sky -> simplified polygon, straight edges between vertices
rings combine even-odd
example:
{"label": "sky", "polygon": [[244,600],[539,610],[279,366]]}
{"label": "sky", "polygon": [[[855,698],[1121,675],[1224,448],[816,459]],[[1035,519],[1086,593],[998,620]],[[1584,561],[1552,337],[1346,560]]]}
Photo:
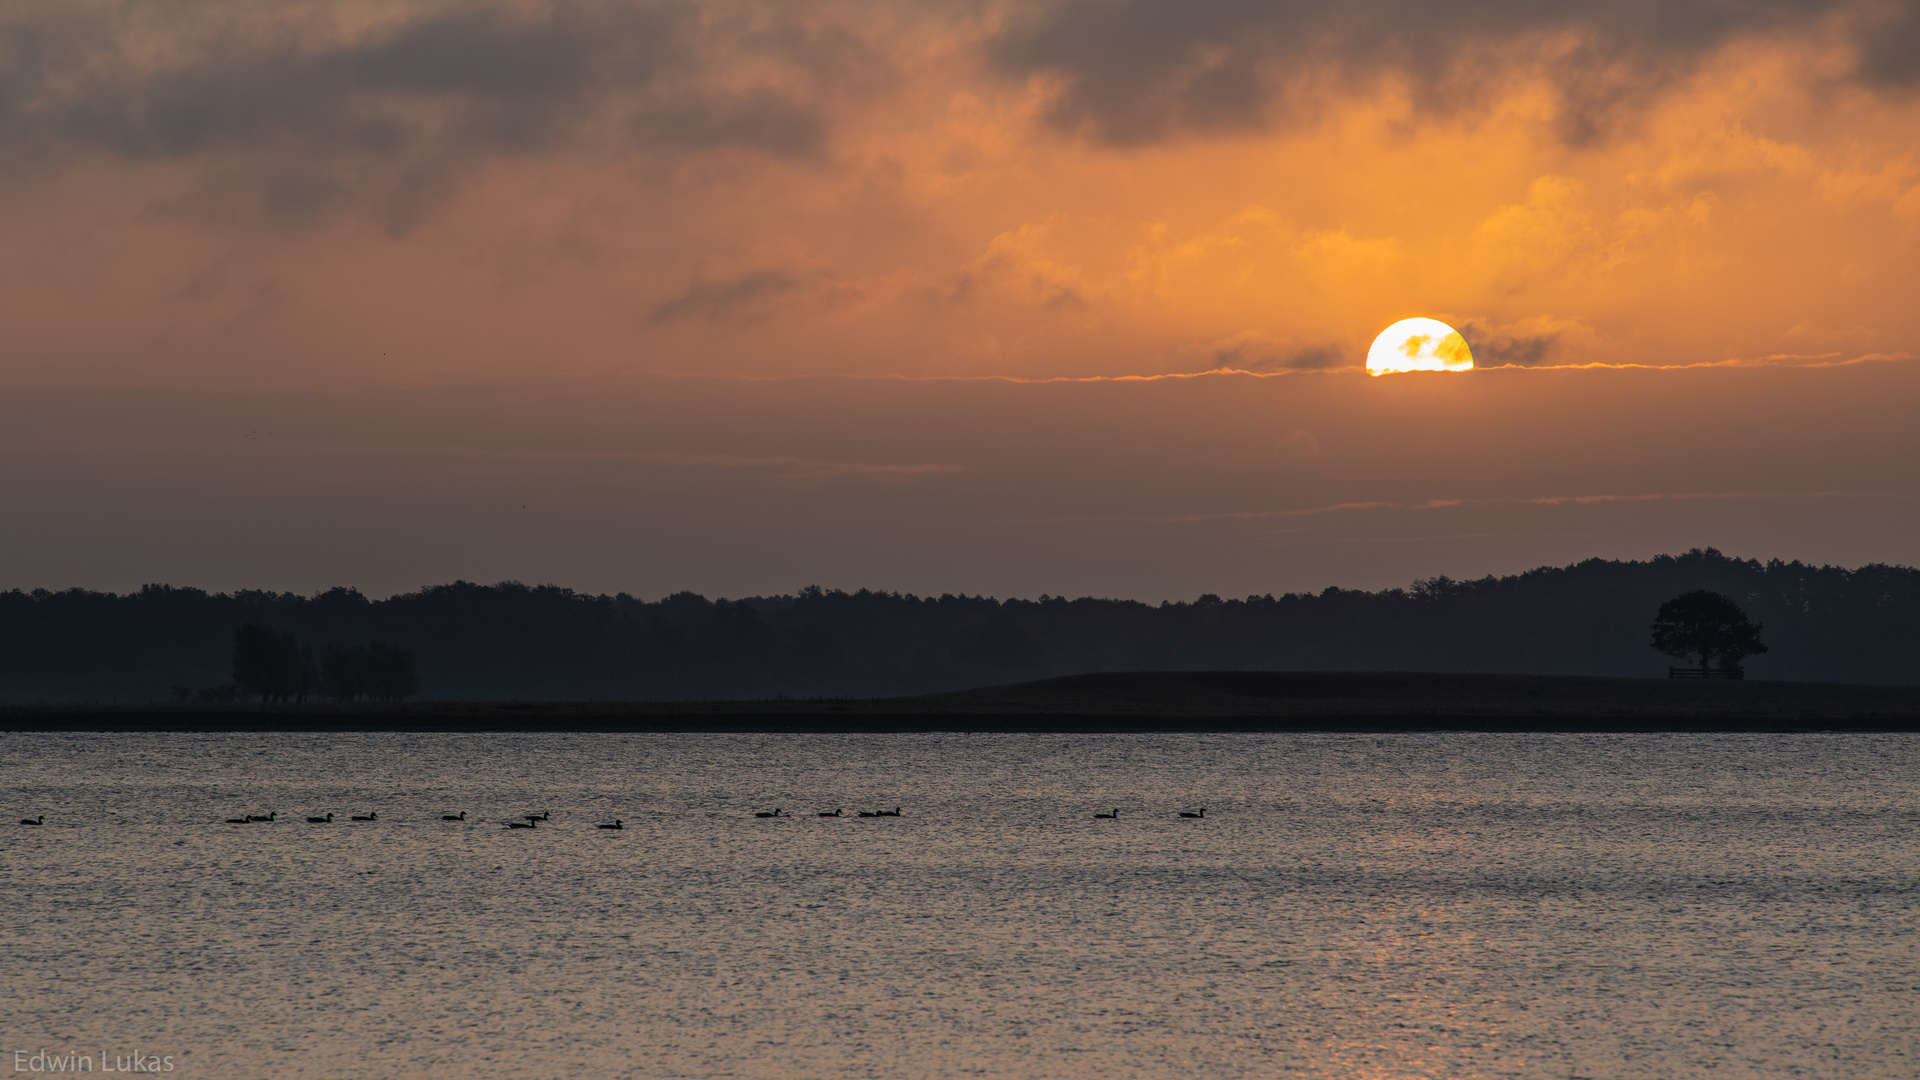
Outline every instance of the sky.
{"label": "sky", "polygon": [[[1920,563],[1915,395],[1920,380],[1920,4],[1905,2],[1186,1],[457,3],[17,0],[0,16],[0,587],[361,588],[377,596],[450,580],[553,582],[595,592],[753,594],[825,587],[1158,599],[1392,585],[1713,546],[1743,557]],[[1472,346],[1475,371],[1367,376],[1367,345],[1392,321],[1444,319]]]}

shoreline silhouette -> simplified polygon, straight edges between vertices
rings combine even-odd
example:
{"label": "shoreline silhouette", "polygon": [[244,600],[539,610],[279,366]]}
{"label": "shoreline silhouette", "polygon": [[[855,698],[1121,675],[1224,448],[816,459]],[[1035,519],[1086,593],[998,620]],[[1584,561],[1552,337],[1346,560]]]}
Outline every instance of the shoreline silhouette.
{"label": "shoreline silhouette", "polygon": [[1661,607],[1689,594],[1733,597],[1768,643],[1741,666],[1725,641],[1709,645],[1717,667],[1742,666],[1745,679],[1920,685],[1920,569],[1872,564],[1854,569],[1738,559],[1707,549],[1642,561],[1599,560],[1465,582],[1439,577],[1376,591],[1346,589],[1163,602],[1041,596],[1037,600],[801,588],[797,593],[714,601],[690,592],[655,600],[588,594],[554,586],[450,584],[377,600],[343,587],[307,596],[264,592],[215,593],[156,584],[125,595],[74,590],[0,593],[0,701],[22,706],[93,702],[207,708],[295,702],[381,709],[403,702],[668,702],[900,698],[1111,671],[1498,672],[1626,678],[1665,675],[1668,664],[1648,648],[1648,625]]}
{"label": "shoreline silhouette", "polygon": [[345,707],[323,703],[277,706],[64,705],[0,708],[0,731],[632,731],[900,732],[921,731],[1220,731],[1359,730],[1620,731],[1920,730],[1920,687],[1781,682],[1399,672],[1220,671],[1096,673],[907,698],[628,702],[415,702]]}

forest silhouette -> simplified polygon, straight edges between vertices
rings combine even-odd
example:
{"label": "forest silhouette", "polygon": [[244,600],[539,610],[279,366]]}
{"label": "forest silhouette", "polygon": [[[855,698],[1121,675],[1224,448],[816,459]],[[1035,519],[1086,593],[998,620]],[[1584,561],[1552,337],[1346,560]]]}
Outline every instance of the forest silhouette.
{"label": "forest silhouette", "polygon": [[1648,646],[1648,624],[1663,603],[1692,589],[1719,592],[1765,625],[1770,651],[1747,662],[1748,678],[1898,684],[1920,684],[1920,570],[1880,564],[1855,569],[1739,559],[1699,549],[1644,561],[1598,560],[1466,582],[1435,577],[1407,589],[1343,590],[1171,603],[1044,597],[1034,600],[803,589],[792,595],[719,601],[684,592],[656,601],[580,593],[554,586],[448,584],[376,601],[345,587],[310,596],[254,591],[219,593],[156,584],[125,595],[82,590],[0,592],[0,699],[12,702],[218,700],[230,683],[237,629],[252,624],[310,647],[339,664],[370,640],[417,660],[417,694],[427,700],[674,700],[908,695],[1089,672],[1207,670],[1430,671],[1663,677],[1668,660]]}
{"label": "forest silhouette", "polygon": [[235,630],[231,669],[232,683],[195,692],[192,687],[176,683],[170,688],[175,697],[183,702],[197,697],[205,703],[226,703],[246,696],[268,703],[304,702],[310,695],[337,703],[351,703],[364,697],[372,701],[397,702],[419,690],[414,655],[387,643],[376,641],[361,645],[325,645],[316,659],[312,646],[302,646],[293,635],[249,621]]}

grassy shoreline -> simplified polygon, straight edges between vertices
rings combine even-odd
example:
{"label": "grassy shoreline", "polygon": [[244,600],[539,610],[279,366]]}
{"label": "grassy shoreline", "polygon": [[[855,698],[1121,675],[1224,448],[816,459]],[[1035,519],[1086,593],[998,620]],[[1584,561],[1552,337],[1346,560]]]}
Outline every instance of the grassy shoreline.
{"label": "grassy shoreline", "polygon": [[60,704],[0,707],[0,728],[13,731],[44,730],[1206,730],[1406,729],[1480,727],[1490,730],[1786,730],[1837,726],[1862,730],[1920,730],[1920,687],[1778,682],[1707,682],[1607,677],[1370,672],[1127,672],[1069,676],[1032,682],[901,698],[650,702],[431,702],[271,705]]}

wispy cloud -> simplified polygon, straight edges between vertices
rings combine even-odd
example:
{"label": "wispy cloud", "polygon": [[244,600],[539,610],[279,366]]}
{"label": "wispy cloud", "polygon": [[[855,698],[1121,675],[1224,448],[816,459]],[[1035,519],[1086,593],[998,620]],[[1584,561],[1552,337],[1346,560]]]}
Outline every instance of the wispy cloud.
{"label": "wispy cloud", "polygon": [[696,282],[678,296],[655,306],[650,313],[651,323],[660,324],[697,317],[714,322],[752,322],[764,317],[769,307],[802,285],[801,277],[783,270],[760,269],[726,280]]}
{"label": "wispy cloud", "polygon": [[1920,355],[1906,352],[1878,352],[1849,357],[1836,353],[1812,355],[1776,354],[1758,357],[1662,364],[1635,362],[1612,362],[1600,361],[1566,364],[1497,365],[1489,369],[1516,368],[1539,371],[1615,369],[1624,370],[1673,371],[1700,369],[1777,368],[1800,368],[1815,369],[1910,361],[1920,359]]}
{"label": "wispy cloud", "polygon": [[934,463],[899,464],[820,460],[789,456],[761,456],[676,452],[650,456],[649,459],[677,465],[735,469],[768,470],[795,480],[819,481],[846,478],[899,482],[925,477],[957,474],[969,471],[965,466]]}
{"label": "wispy cloud", "polygon": [[[639,464],[680,468],[763,472],[784,480],[809,482],[842,479],[897,482],[970,472],[969,466],[934,462],[879,462],[829,459],[779,454],[746,454],[704,451],[556,447],[512,449],[469,444],[415,443],[388,441],[315,441],[310,438],[260,438],[273,433],[248,432],[237,435],[223,434],[217,452],[230,455],[234,439],[251,440],[259,452],[286,458],[308,457],[455,462],[462,468],[483,471],[585,463]],[[171,450],[206,451],[207,439],[180,439],[168,444]],[[151,446],[151,436],[137,436],[129,442],[145,439]]]}
{"label": "wispy cloud", "polygon": [[[795,376],[688,372],[667,372],[661,377],[752,382],[827,380],[918,382],[991,382],[1038,385],[1084,383],[1142,383],[1232,377],[1259,379],[1289,378],[1303,376],[1350,377],[1358,365],[1343,367],[1304,367],[1263,370],[1221,367],[1195,371],[1124,375],[1054,376],[1023,376],[1008,374],[906,374],[826,373]],[[1568,364],[1502,364],[1478,366],[1473,370],[1512,372],[1537,371],[1622,370],[1673,372],[1707,369],[1792,368],[1823,369],[1920,360],[1920,353],[1886,352],[1847,357],[1838,353],[1811,355],[1775,354],[1762,357],[1673,363],[1613,362],[1600,361]],[[1470,378],[1472,373],[1411,373],[1411,377]]]}
{"label": "wispy cloud", "polygon": [[1353,512],[1376,511],[1418,512],[1466,508],[1485,508],[1505,506],[1555,506],[1627,503],[1805,499],[1869,499],[1906,500],[1911,496],[1892,491],[1809,490],[1803,491],[1662,492],[1631,494],[1599,494],[1438,499],[1415,501],[1353,501],[1309,507],[1178,515],[1142,519],[1160,523],[1186,523],[1217,520],[1259,520],[1316,517]]}

